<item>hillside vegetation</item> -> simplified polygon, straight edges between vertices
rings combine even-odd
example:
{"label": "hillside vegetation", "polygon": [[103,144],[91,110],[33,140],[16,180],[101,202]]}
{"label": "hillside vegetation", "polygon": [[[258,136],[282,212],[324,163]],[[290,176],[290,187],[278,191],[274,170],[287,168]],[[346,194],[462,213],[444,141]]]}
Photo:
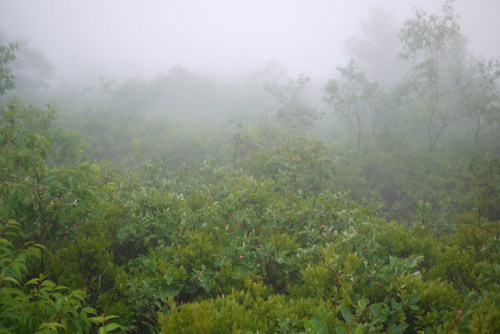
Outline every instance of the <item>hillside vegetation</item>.
{"label": "hillside vegetation", "polygon": [[[257,83],[265,90],[217,85],[177,66],[167,75],[148,80],[134,79],[116,83],[102,78],[94,87],[58,87],[36,98],[59,96],[60,101],[43,106],[14,97],[15,76],[10,67],[22,50],[16,42],[0,46],[0,326],[0,333],[105,333],[109,332],[222,333],[490,333],[500,332],[500,105],[498,83],[500,67],[496,60],[479,59],[467,53],[452,6],[446,4],[440,17],[417,11],[400,32],[402,56],[412,70],[398,84],[385,87],[368,76],[354,58],[324,85],[322,97],[331,112],[326,115],[307,98],[308,77],[288,78],[277,63],[269,63]],[[226,112],[226,106],[241,102],[242,111]],[[264,111],[259,103],[272,105]]]}

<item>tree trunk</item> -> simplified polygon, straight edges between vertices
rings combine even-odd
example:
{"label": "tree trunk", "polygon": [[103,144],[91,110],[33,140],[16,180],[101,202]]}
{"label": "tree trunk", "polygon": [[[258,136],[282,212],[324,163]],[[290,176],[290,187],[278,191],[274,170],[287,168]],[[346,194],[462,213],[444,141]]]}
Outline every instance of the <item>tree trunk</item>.
{"label": "tree trunk", "polygon": [[477,118],[476,132],[475,130],[474,145],[477,146],[478,146],[478,142],[480,129],[480,125],[481,119],[479,115]]}

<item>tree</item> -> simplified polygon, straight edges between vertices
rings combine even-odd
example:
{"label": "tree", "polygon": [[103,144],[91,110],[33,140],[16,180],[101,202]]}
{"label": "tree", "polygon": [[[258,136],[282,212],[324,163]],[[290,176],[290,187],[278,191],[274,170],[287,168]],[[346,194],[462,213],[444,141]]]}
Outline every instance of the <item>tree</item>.
{"label": "tree", "polygon": [[480,129],[483,121],[496,121],[500,120],[500,93],[498,87],[498,80],[500,77],[500,63],[498,59],[486,60],[471,59],[470,65],[468,67],[460,86],[461,90],[461,95],[466,115],[475,120],[476,126],[474,138],[475,145],[478,145]]}
{"label": "tree", "polygon": [[288,77],[285,69],[278,61],[272,61],[267,63],[264,72],[267,82],[264,86],[265,89],[277,103],[277,110],[275,114],[275,118],[284,129],[296,135],[304,135],[312,126],[312,122],[321,116],[313,107],[309,106],[304,97],[304,92],[306,87],[311,81],[309,77],[301,75],[296,79]]}
{"label": "tree", "polygon": [[370,81],[360,69],[356,61],[352,57],[349,63],[346,67],[337,67],[340,74],[340,79],[333,79],[328,82],[325,87],[325,101],[333,106],[336,113],[337,113],[345,119],[355,128],[356,136],[356,142],[358,149],[361,145],[365,120],[370,116],[375,116],[374,98],[378,90],[378,84]]}
{"label": "tree", "polygon": [[402,58],[410,61],[413,72],[409,79],[409,83],[417,97],[416,111],[423,111],[422,118],[425,124],[425,128],[428,138],[428,153],[431,154],[439,138],[445,129],[461,117],[454,112],[456,108],[451,102],[454,98],[453,94],[456,90],[454,77],[451,72],[460,73],[455,66],[460,64],[464,49],[459,26],[450,0],[443,5],[443,16],[429,15],[421,9],[415,9],[415,17],[406,21],[400,35],[403,50],[401,54]]}
{"label": "tree", "polygon": [[54,68],[52,65],[39,50],[31,46],[28,40],[20,40],[18,43],[18,48],[16,54],[16,59],[10,65],[12,72],[16,79],[16,85],[14,94],[23,98],[31,103],[43,103],[46,99],[39,93],[42,93],[44,88],[48,88],[49,82],[53,77],[54,72]]}
{"label": "tree", "polygon": [[365,67],[367,72],[371,78],[384,86],[393,86],[399,83],[407,73],[409,69],[407,64],[399,58],[400,44],[398,36],[399,27],[395,25],[392,15],[383,9],[375,8],[371,8],[368,20],[361,21],[361,34],[353,37],[346,41],[345,46],[346,50],[358,61]]}
{"label": "tree", "polygon": [[18,43],[9,43],[5,45],[0,45],[0,96],[5,94],[6,91],[15,87],[15,78],[9,65],[11,63],[16,60],[16,52],[18,49]]}

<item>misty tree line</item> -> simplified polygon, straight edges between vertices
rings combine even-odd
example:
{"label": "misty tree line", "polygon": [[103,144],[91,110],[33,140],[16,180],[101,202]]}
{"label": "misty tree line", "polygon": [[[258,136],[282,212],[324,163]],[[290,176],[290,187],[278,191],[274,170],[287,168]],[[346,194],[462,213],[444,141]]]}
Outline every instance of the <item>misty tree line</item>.
{"label": "misty tree line", "polygon": [[[277,127],[269,130],[280,134],[267,133],[268,138],[291,135],[298,136],[317,132],[317,125],[330,122],[330,132],[341,132],[343,121],[348,127],[352,141],[358,149],[386,133],[403,133],[416,143],[425,138],[428,154],[432,153],[439,141],[449,129],[464,129],[471,134],[473,143],[479,145],[483,127],[497,123],[499,119],[498,79],[500,75],[499,59],[484,59],[467,52],[465,37],[461,35],[458,19],[453,12],[452,2],[446,2],[441,15],[430,15],[417,8],[414,18],[408,19],[398,33],[385,12],[373,12],[370,20],[364,23],[363,37],[354,37],[345,44],[352,57],[346,66],[338,66],[336,76],[321,87],[311,87],[311,81],[307,76],[289,77],[285,68],[277,61],[270,61],[244,83],[218,83],[190,72],[180,66],[173,67],[167,75],[161,75],[149,80],[134,78],[120,82],[101,77],[95,86],[79,87],[66,84],[49,94],[55,97],[62,110],[82,110],[86,112],[114,111],[121,114],[127,124],[142,120],[153,115],[170,115],[185,120],[204,118],[223,121],[230,119],[234,125],[251,122],[264,126],[270,122]],[[44,58],[23,41],[19,58],[14,67],[20,93],[31,91],[31,99],[49,85],[48,80],[53,69]],[[14,56],[13,49],[5,49],[5,61]],[[323,134],[318,137],[339,138],[334,134]],[[334,115],[339,116],[342,121],[330,118]],[[13,43],[2,48],[14,48]]]}
{"label": "misty tree line", "polygon": [[[347,41],[346,46],[352,57],[346,65],[338,67],[335,77],[324,84],[317,84],[305,75],[292,76],[279,61],[271,61],[242,82],[220,82],[198,75],[178,65],[152,79],[132,78],[121,80],[100,77],[96,83],[64,83],[57,87],[50,79],[55,71],[41,54],[24,42],[6,44],[2,48],[4,91],[17,83],[15,93],[35,104],[52,100],[56,101],[48,110],[47,119],[54,119],[56,106],[59,114],[50,133],[54,145],[50,157],[56,164],[72,166],[78,161],[106,161],[124,168],[135,168],[151,161],[163,161],[165,167],[195,169],[204,164],[243,166],[253,157],[274,152],[279,146],[294,143],[301,149],[315,151],[314,141],[299,141],[310,136],[324,146],[325,161],[332,161],[329,166],[338,175],[328,187],[337,190],[350,190],[355,200],[371,198],[385,209],[397,212],[388,216],[399,218],[406,217],[419,200],[434,202],[434,209],[448,207],[433,190],[408,190],[415,186],[403,173],[408,170],[420,170],[421,184],[436,182],[425,180],[440,170],[445,173],[444,158],[465,157],[455,166],[465,169],[469,159],[488,159],[498,157],[500,108],[498,82],[500,67],[498,59],[484,59],[469,53],[451,2],[446,2],[440,15],[429,15],[420,9],[398,29],[385,12],[373,11],[370,18],[363,23],[362,34]],[[390,178],[394,172],[401,173],[399,178]],[[418,167],[422,160],[429,165]]]}
{"label": "misty tree line", "polygon": [[499,115],[499,103],[498,80],[500,73],[500,64],[498,59],[486,60],[477,58],[467,52],[464,38],[460,33],[460,27],[450,2],[443,6],[443,16],[429,15],[420,9],[416,9],[415,18],[406,21],[399,34],[401,46],[400,58],[409,63],[409,70],[401,83],[397,83],[391,87],[383,87],[376,82],[370,80],[360,68],[360,64],[353,57],[347,66],[338,68],[340,78],[329,82],[326,87],[327,102],[334,106],[335,110],[351,124],[356,134],[356,143],[359,148],[364,134],[370,129],[375,133],[379,127],[385,132],[391,127],[400,127],[402,122],[406,123],[405,128],[411,133],[425,133],[427,137],[428,154],[432,153],[439,139],[447,128],[455,124],[463,124],[469,122],[475,123],[474,144],[478,144],[481,127],[484,122],[497,122]]}
{"label": "misty tree line", "polygon": [[[179,168],[188,171],[207,165],[220,166],[230,165],[236,169],[249,165],[250,159],[256,159],[269,168],[268,174],[253,163],[252,171],[275,176],[287,171],[295,175],[305,170],[321,175],[329,167],[337,176],[326,181],[320,176],[308,186],[302,181],[297,183],[316,190],[324,189],[349,190],[354,200],[364,200],[384,209],[389,218],[410,219],[418,202],[433,203],[433,210],[449,217],[457,212],[437,189],[449,189],[445,174],[453,175],[457,185],[466,173],[474,173],[489,164],[494,176],[495,164],[481,161],[499,157],[500,92],[499,87],[500,65],[498,59],[484,59],[469,53],[451,2],[446,2],[440,15],[430,15],[419,9],[398,31],[384,12],[374,11],[363,27],[363,34],[348,41],[345,46],[353,56],[345,66],[339,66],[335,77],[319,87],[305,75],[291,76],[279,61],[271,61],[243,82],[225,83],[203,77],[178,66],[152,79],[134,78],[117,80],[101,77],[96,84],[65,83],[56,87],[51,80],[55,70],[46,59],[26,42],[7,43],[2,35],[0,91],[6,103],[23,103],[17,95],[34,104],[29,109],[40,118],[38,129],[52,139],[52,150],[49,157],[55,164],[73,167],[79,161],[98,161],[126,168],[140,168],[145,164],[162,161],[164,168]],[[34,107],[38,102],[56,100],[44,109]],[[308,166],[307,159],[316,162],[315,167]],[[274,154],[276,159],[259,160]],[[289,159],[292,151],[300,158]]]}
{"label": "misty tree line", "polygon": [[[381,208],[389,218],[411,219],[419,201],[433,204],[432,212],[444,221],[457,213],[464,204],[447,200],[451,185],[462,183],[464,174],[480,168],[483,159],[494,159],[499,156],[500,116],[498,80],[500,69],[498,59],[484,59],[469,53],[451,2],[446,2],[440,15],[430,15],[419,9],[398,29],[384,11],[373,11],[370,18],[363,23],[362,34],[347,41],[345,46],[352,56],[346,65],[338,67],[334,78],[323,84],[314,82],[305,75],[291,76],[279,61],[270,61],[244,81],[222,82],[196,74],[180,66],[150,79],[141,78],[115,79],[100,77],[96,83],[65,82],[58,86],[49,80],[55,71],[42,55],[23,41],[7,45],[5,61],[11,56],[10,66],[18,84],[13,92],[35,104],[56,100],[47,110],[47,119],[55,119],[52,128],[44,129],[53,142],[50,158],[58,165],[74,166],[79,161],[94,161],[120,167],[127,170],[161,162],[162,169],[175,168],[187,173],[203,166],[231,166],[236,169],[246,166],[251,159],[277,155],[274,163],[264,162],[273,177],[287,171],[295,175],[304,169],[321,174],[328,167],[336,176],[311,185],[311,189],[349,190],[353,199]],[[316,162],[316,167],[306,167],[306,156]],[[280,159],[290,160],[290,152],[300,157],[284,163]],[[466,200],[468,206],[473,207],[471,200]],[[288,153],[279,150],[287,146]]]}

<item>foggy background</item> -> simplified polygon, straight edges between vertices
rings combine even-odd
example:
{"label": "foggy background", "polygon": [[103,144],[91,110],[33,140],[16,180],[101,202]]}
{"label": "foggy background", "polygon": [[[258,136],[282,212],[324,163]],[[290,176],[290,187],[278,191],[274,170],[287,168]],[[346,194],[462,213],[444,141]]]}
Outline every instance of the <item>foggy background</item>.
{"label": "foggy background", "polygon": [[[10,0],[0,1],[0,30],[7,40],[28,40],[30,46],[39,50],[55,68],[55,79],[94,79],[101,74],[110,77],[144,76],[149,77],[168,72],[172,66],[178,65],[201,75],[224,79],[243,78],[273,59],[281,62],[291,75],[302,73],[312,78],[313,82],[323,82],[335,74],[335,68],[347,63],[346,41],[362,33],[362,21],[368,19],[371,10],[383,10],[391,15],[396,30],[404,20],[413,16],[413,7],[419,6],[429,13],[439,13],[443,2],[434,0],[358,0],[349,2],[336,0],[277,0],[273,1],[201,0],[169,1],[147,0],[140,1],[106,0],[67,1],[59,0]],[[468,38],[468,47],[473,53],[490,58],[500,56],[500,23],[497,16],[500,11],[500,0],[456,0],[453,6],[459,16],[463,34]]]}

